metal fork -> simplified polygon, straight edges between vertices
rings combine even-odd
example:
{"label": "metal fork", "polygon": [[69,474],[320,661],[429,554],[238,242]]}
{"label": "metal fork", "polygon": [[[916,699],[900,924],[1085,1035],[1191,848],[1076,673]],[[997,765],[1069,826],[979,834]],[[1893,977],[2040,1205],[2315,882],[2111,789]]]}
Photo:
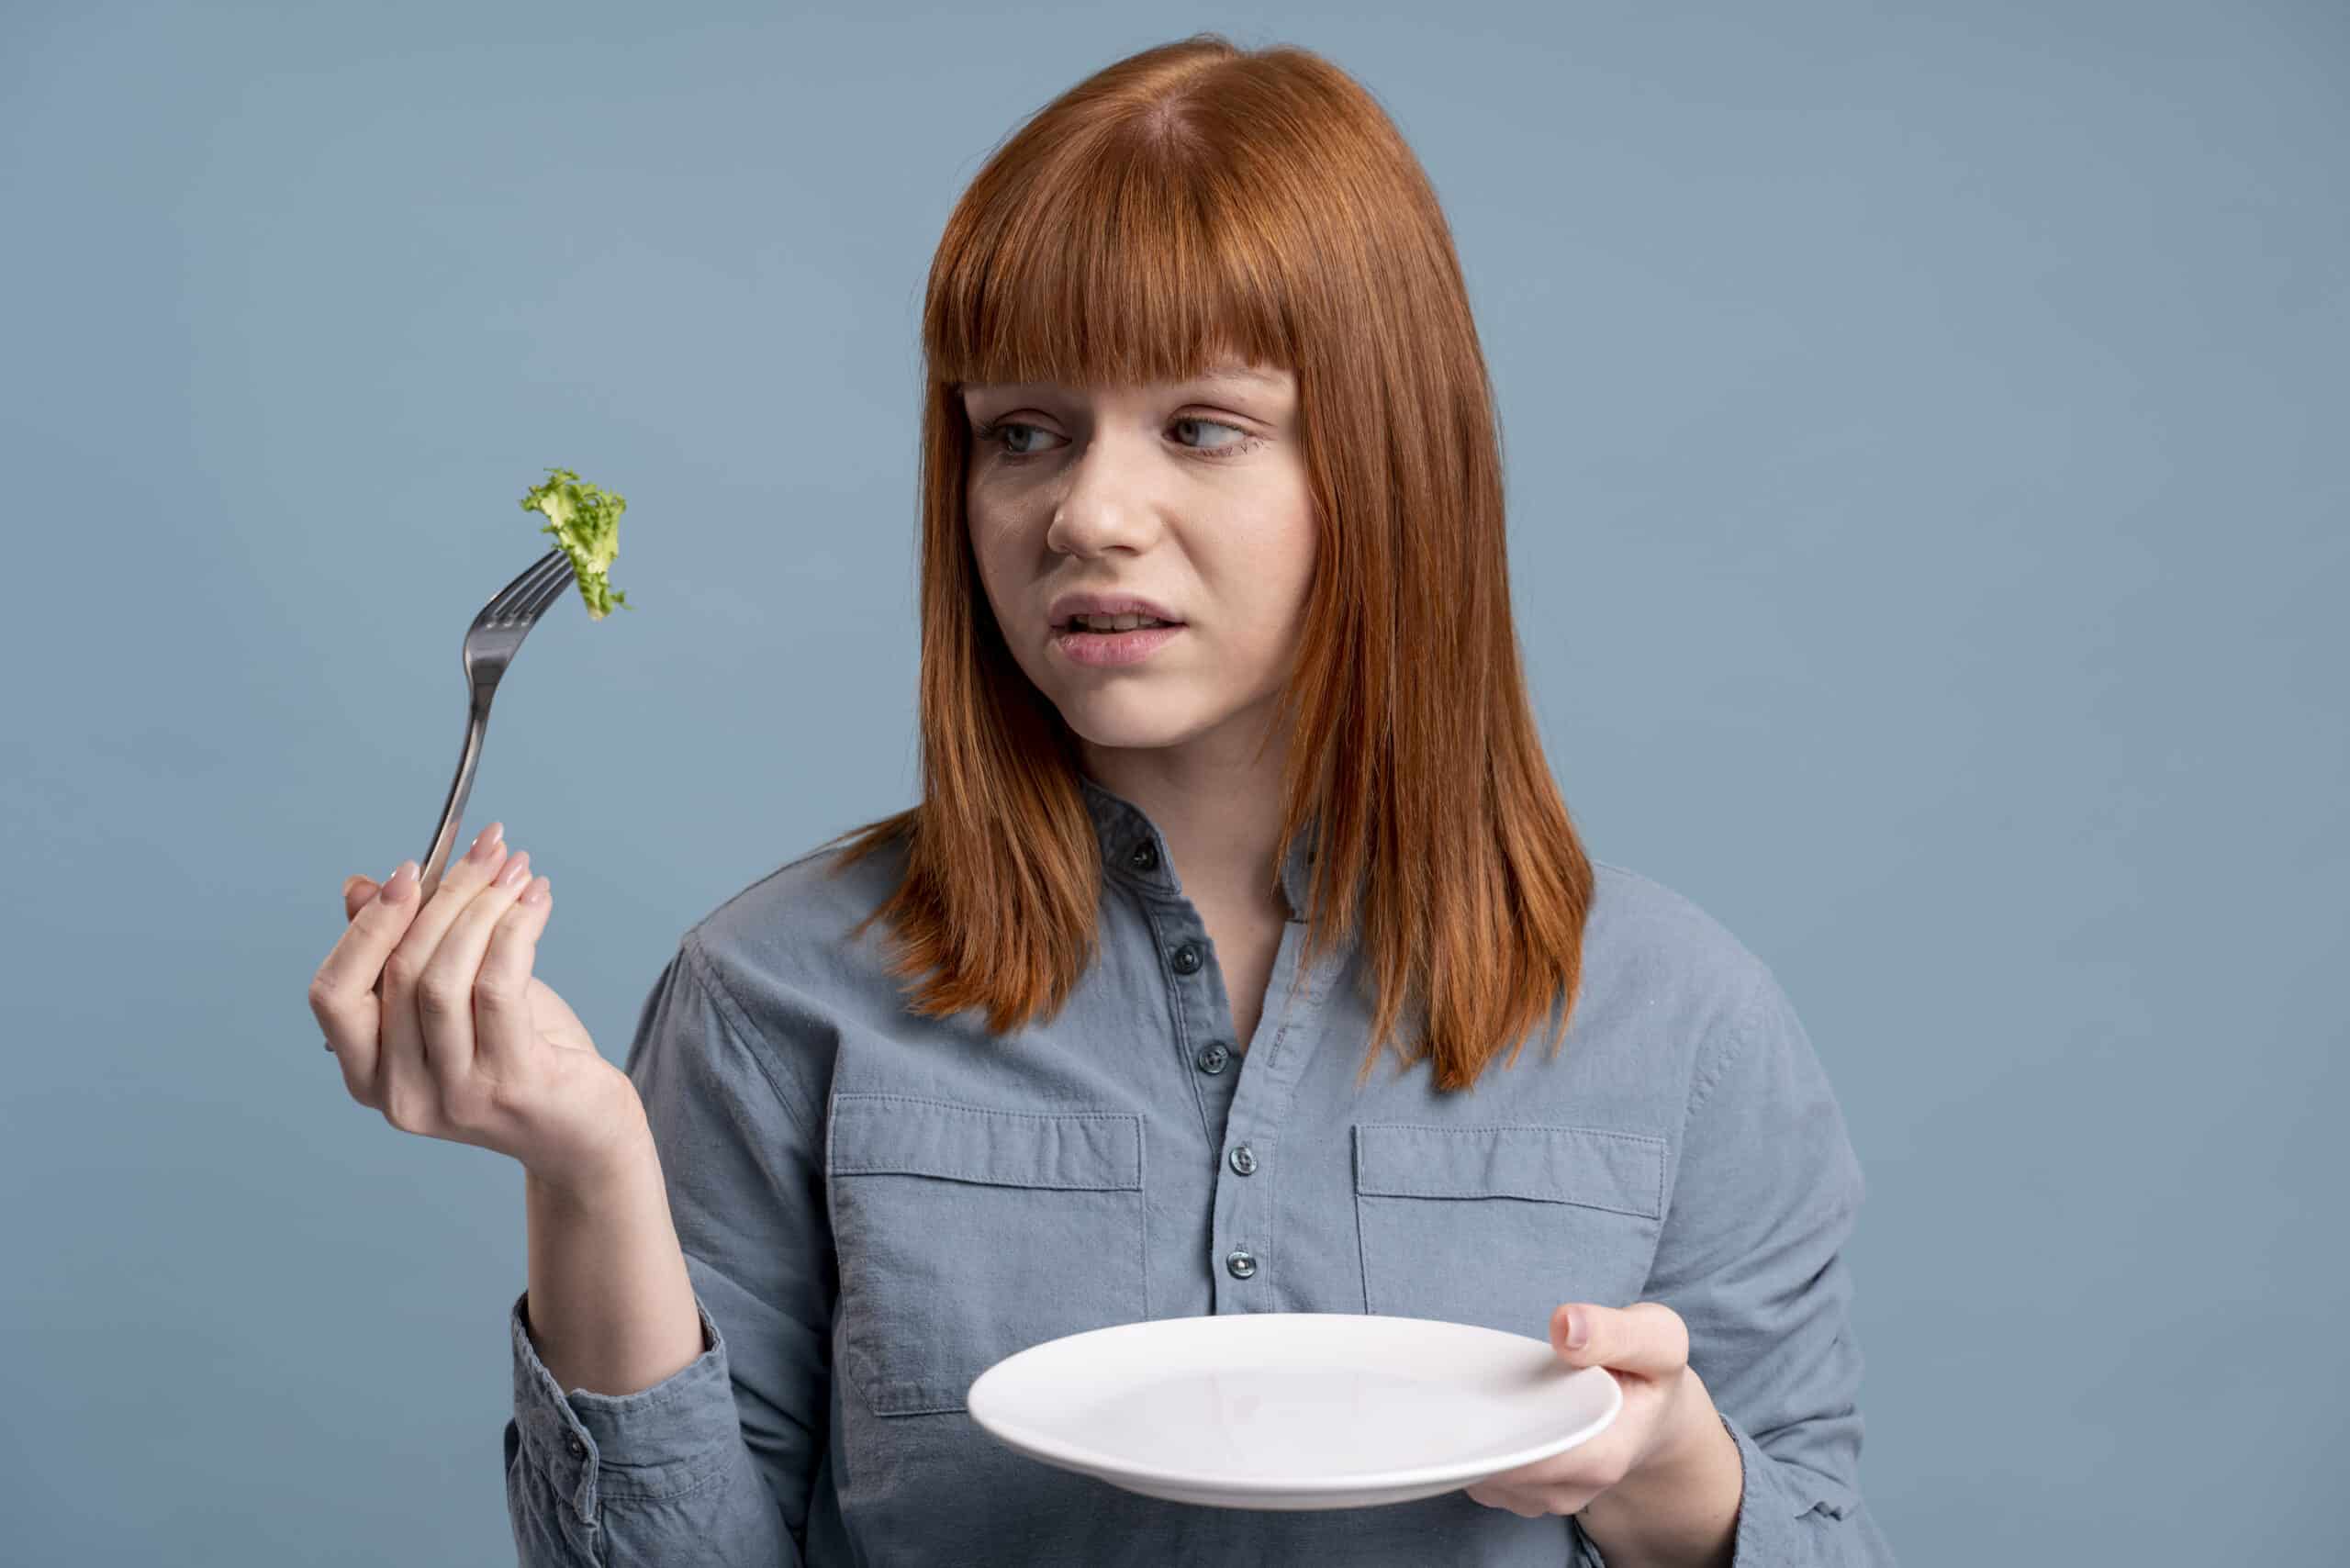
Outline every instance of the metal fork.
{"label": "metal fork", "polygon": [[[492,698],[520,646],[544,611],[575,580],[566,554],[559,545],[532,564],[498,593],[478,612],[465,633],[461,653],[470,692],[467,731],[463,752],[427,856],[421,864],[418,896],[420,905],[437,890],[462,819],[480,756]],[[332,1041],[326,1041],[325,1050],[333,1052]],[[374,989],[381,995],[380,977]]]}
{"label": "metal fork", "polygon": [[474,619],[464,638],[462,655],[470,694],[468,723],[464,748],[430,848],[420,867],[419,902],[429,900],[437,889],[457,834],[477,767],[493,695],[523,641],[546,610],[576,581],[566,553],[560,547],[550,550],[492,598]]}

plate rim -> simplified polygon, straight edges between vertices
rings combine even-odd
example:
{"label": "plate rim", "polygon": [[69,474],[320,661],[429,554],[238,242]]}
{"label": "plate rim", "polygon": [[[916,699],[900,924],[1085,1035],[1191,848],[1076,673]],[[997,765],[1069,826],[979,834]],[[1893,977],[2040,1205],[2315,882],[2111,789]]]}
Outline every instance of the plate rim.
{"label": "plate rim", "polygon": [[1519,1339],[1555,1356],[1555,1349],[1533,1337],[1452,1320],[1383,1314],[1287,1312],[1192,1315],[1180,1318],[1142,1319],[1057,1337],[1003,1357],[979,1374],[967,1391],[966,1409],[976,1424],[1014,1450],[1104,1478],[1119,1477],[1244,1496],[1329,1496],[1452,1480],[1471,1482],[1575,1448],[1610,1428],[1623,1407],[1621,1382],[1604,1367],[1569,1368],[1561,1386],[1604,1379],[1607,1391],[1606,1407],[1591,1423],[1528,1447],[1461,1461],[1318,1481],[1237,1478],[1223,1474],[1136,1465],[1004,1420],[1002,1412],[982,1414],[983,1400],[973,1400],[980,1383],[1011,1361],[1066,1341],[1125,1329],[1147,1333],[1151,1326],[1168,1323],[1338,1317],[1371,1321],[1423,1323]]}

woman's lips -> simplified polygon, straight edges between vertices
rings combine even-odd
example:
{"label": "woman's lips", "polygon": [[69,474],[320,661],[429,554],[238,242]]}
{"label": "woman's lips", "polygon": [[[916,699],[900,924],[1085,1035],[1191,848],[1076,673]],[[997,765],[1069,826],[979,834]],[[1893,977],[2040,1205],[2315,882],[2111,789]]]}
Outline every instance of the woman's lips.
{"label": "woman's lips", "polygon": [[1052,645],[1067,659],[1078,665],[1097,667],[1126,666],[1145,660],[1185,629],[1181,623],[1110,633],[1069,630],[1054,633]]}

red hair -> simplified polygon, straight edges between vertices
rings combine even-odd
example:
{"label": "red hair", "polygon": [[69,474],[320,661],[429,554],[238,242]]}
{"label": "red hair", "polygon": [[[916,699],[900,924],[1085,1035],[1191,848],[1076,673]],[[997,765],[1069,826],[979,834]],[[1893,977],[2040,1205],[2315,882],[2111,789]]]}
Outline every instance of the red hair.
{"label": "red hair", "polygon": [[1007,649],[976,571],[964,501],[970,434],[956,388],[964,380],[1107,385],[1192,378],[1226,354],[1293,370],[1317,535],[1315,572],[1282,713],[1292,739],[1276,865],[1311,822],[1315,852],[1304,970],[1349,935],[1358,940],[1374,1020],[1362,1075],[1398,1036],[1404,1064],[1428,1058],[1438,1088],[1464,1089],[1555,1007],[1555,1051],[1574,1002],[1594,874],[1543,756],[1517,654],[1507,577],[1502,454],[1492,389],[1448,225],[1418,161],[1369,91],[1318,55],[1289,45],[1248,51],[1204,33],[1117,61],[1036,112],[1000,145],[950,213],[930,273],[922,329],[928,379],[923,417],[920,711],[923,796],[918,805],[841,834],[839,870],[896,842],[908,856],[894,893],[858,925],[890,922],[915,1013],[941,1016],[978,1007],[997,1034],[1058,1011],[1094,958],[1102,868],[1074,735]]}

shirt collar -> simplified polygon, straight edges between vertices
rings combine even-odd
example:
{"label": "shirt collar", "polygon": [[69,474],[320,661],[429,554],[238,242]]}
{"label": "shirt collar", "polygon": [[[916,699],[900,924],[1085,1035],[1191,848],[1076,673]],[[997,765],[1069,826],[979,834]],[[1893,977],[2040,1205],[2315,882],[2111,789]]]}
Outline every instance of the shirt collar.
{"label": "shirt collar", "polygon": [[[1080,772],[1079,778],[1097,834],[1106,870],[1166,892],[1181,892],[1163,836],[1147,814],[1137,806]],[[1281,885],[1292,923],[1304,921],[1306,909],[1316,824],[1311,820],[1293,841],[1281,870]]]}

